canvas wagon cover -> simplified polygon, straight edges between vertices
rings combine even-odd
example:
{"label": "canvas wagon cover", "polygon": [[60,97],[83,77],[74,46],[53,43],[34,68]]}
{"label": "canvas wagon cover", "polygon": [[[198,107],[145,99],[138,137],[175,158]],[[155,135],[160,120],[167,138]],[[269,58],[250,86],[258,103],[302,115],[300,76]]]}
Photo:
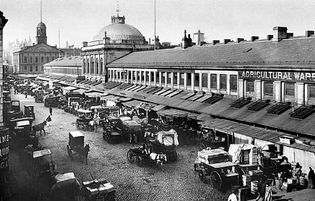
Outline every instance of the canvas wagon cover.
{"label": "canvas wagon cover", "polygon": [[179,145],[178,136],[177,132],[173,129],[172,129],[168,131],[160,131],[155,135],[157,135],[157,139],[160,143],[165,145],[166,146],[170,146],[174,145],[177,146]]}

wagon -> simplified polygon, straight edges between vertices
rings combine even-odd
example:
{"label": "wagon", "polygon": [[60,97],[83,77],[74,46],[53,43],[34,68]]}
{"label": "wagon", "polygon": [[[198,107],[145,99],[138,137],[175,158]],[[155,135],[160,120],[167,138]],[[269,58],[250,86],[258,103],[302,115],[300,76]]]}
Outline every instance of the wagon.
{"label": "wagon", "polygon": [[87,130],[89,126],[89,123],[92,119],[92,112],[88,110],[78,109],[77,112],[78,117],[76,121],[76,125],[78,129],[81,128],[84,130]]}
{"label": "wagon", "polygon": [[107,117],[106,117],[105,121],[102,122],[103,130],[103,139],[110,143],[116,143],[121,142],[122,138],[122,131],[121,126],[122,122],[121,122],[120,118],[119,118],[115,116],[109,116]]}
{"label": "wagon", "polygon": [[34,176],[41,176],[46,175],[49,177],[53,177],[56,173],[56,166],[53,160],[52,155],[50,149],[41,149],[43,150],[38,150],[33,152],[32,157],[34,166],[33,171],[34,169]]}
{"label": "wagon", "polygon": [[78,157],[82,160],[85,160],[87,165],[87,158],[89,150],[89,146],[87,143],[84,147],[84,135],[79,131],[71,131],[73,132],[69,132],[69,142],[67,146],[67,152],[72,161],[73,160],[75,155],[80,156]]}
{"label": "wagon", "polygon": [[173,162],[177,161],[178,157],[176,150],[176,148],[179,144],[177,132],[174,130],[172,129],[168,131],[160,131],[155,134],[154,134],[151,136],[147,136],[147,143],[153,152],[166,154],[168,163],[169,162]]}
{"label": "wagon", "polygon": [[49,199],[52,201],[64,201],[73,200],[96,201],[115,201],[115,197],[116,189],[110,182],[103,178],[99,179],[95,179],[88,181],[83,181],[82,184],[79,181],[75,176],[73,172],[69,172],[62,174],[57,174],[55,177],[55,183],[52,187],[50,191],[51,198]]}
{"label": "wagon", "polygon": [[221,149],[205,149],[198,152],[198,156],[196,160],[194,165],[194,169],[198,174],[200,179],[205,183],[211,183],[214,188],[221,190],[225,187],[231,187],[231,185],[239,185],[239,174],[237,168],[237,164],[230,161],[229,153]]}
{"label": "wagon", "polygon": [[24,117],[30,117],[34,119],[35,119],[34,106],[30,105],[24,105]]}
{"label": "wagon", "polygon": [[141,124],[140,124],[134,120],[126,119],[119,118],[122,119],[122,132],[124,136],[124,137],[128,139],[129,143],[137,143],[142,140],[143,135],[142,128]]}

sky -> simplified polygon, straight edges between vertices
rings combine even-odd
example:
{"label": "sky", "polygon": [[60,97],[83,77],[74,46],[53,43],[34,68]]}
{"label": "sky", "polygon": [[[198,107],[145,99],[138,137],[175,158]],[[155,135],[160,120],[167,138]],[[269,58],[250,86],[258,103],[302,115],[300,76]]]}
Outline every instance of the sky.
{"label": "sky", "polygon": [[[306,30],[315,30],[315,0],[156,0],[156,22],[157,34],[162,42],[170,42],[173,44],[180,44],[185,28],[189,34],[193,34],[199,30],[204,33],[206,42],[210,42],[213,40],[244,38],[248,40],[252,36],[259,36],[262,40],[268,34],[272,34],[272,28],[275,26],[284,26],[288,27],[288,32],[293,32],[295,36],[304,34]],[[48,44],[53,45],[59,45],[59,29],[60,31],[60,43],[61,47],[65,47],[67,40],[69,45],[73,45],[76,47],[82,47],[82,41],[91,41],[101,28],[111,23],[111,16],[116,15],[117,4],[118,0],[42,0],[42,21],[46,24],[47,30]],[[40,0],[0,0],[0,10],[9,21],[4,28],[4,49],[8,42],[31,37],[32,41],[35,42],[36,31],[36,27],[40,20]],[[154,0],[119,0],[119,5],[120,15],[126,16],[126,23],[136,27],[143,35],[147,41],[154,36]]]}

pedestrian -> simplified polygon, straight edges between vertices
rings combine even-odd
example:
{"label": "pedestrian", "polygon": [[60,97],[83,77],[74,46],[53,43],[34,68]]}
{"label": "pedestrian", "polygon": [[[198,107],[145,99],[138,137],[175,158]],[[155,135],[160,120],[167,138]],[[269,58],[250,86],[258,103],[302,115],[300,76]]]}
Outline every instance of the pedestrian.
{"label": "pedestrian", "polygon": [[27,91],[24,91],[25,97],[26,99],[27,97]]}
{"label": "pedestrian", "polygon": [[315,175],[313,170],[310,166],[309,168],[310,170],[308,174],[308,188],[313,189],[315,188],[314,181],[315,183],[314,179],[315,181]]}
{"label": "pedestrian", "polygon": [[49,111],[51,117],[52,115],[52,107],[53,106],[49,105]]}
{"label": "pedestrian", "polygon": [[235,188],[231,191],[233,192],[229,195],[228,200],[229,201],[238,201],[236,194],[237,194],[237,189]]}

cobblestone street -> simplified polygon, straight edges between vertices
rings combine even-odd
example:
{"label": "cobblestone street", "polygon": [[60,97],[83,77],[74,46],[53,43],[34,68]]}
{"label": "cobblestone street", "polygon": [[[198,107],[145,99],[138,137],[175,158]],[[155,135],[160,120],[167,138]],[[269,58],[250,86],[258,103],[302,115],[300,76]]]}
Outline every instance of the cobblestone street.
{"label": "cobblestone street", "polygon": [[[40,144],[44,147],[50,149],[53,155],[53,159],[57,165],[57,169],[58,173],[74,172],[77,178],[81,181],[90,180],[93,178],[105,178],[117,188],[116,195],[116,200],[164,200],[227,200],[227,195],[213,189],[210,184],[203,184],[193,170],[194,161],[198,150],[198,146],[188,145],[180,146],[176,149],[179,156],[178,161],[174,163],[166,164],[164,172],[152,166],[137,167],[137,165],[128,163],[126,155],[128,150],[131,146],[126,142],[118,144],[108,144],[102,137],[102,128],[98,128],[98,133],[93,132],[81,131],[85,137],[85,144],[89,144],[91,148],[88,157],[88,166],[77,158],[71,161],[67,153],[66,144],[67,146],[69,132],[76,130],[76,116],[65,112],[57,108],[53,108],[52,122],[45,129],[47,134],[39,137]],[[23,109],[25,104],[30,104],[35,106],[35,111],[36,117],[34,124],[40,123],[46,119],[49,114],[49,108],[44,107],[43,103],[35,103],[33,97],[29,97],[26,99],[22,94],[14,95],[12,99],[17,99],[21,100],[21,109]],[[27,178],[31,181],[29,174],[21,170],[28,167],[15,167],[22,161],[15,157],[10,157],[10,168],[27,175],[21,176],[16,176],[19,184],[27,182]]]}

